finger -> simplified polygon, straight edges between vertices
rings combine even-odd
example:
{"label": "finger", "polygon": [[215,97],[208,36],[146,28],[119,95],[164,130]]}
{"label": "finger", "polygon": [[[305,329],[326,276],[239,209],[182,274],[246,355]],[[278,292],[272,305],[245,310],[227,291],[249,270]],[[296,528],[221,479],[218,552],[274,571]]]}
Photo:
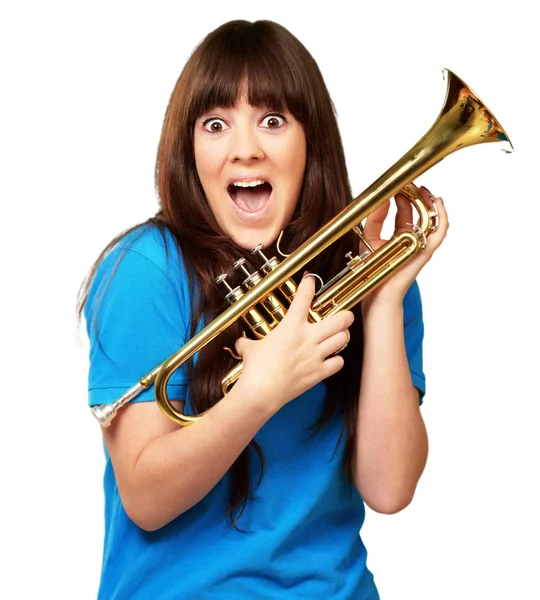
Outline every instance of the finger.
{"label": "finger", "polygon": [[354,314],[350,311],[341,311],[316,324],[313,329],[315,333],[315,342],[319,344],[326,340],[343,331],[347,331],[354,321]]}
{"label": "finger", "polygon": [[449,227],[448,214],[442,197],[440,197],[435,199],[436,206],[439,216],[439,223],[442,223],[446,229]]}
{"label": "finger", "polygon": [[315,292],[315,278],[307,273],[302,279],[298,287],[295,295],[287,313],[287,315],[303,320],[307,320],[308,312],[311,306]]}
{"label": "finger", "polygon": [[446,235],[449,226],[448,221],[448,216],[441,197],[435,197],[429,189],[424,186],[419,187],[415,186],[427,208],[434,211],[438,214],[438,225],[437,230],[429,234],[427,242],[427,248],[428,252],[433,252],[442,242]]}
{"label": "finger", "polygon": [[341,370],[344,365],[344,361],[343,357],[338,354],[337,355],[333,355],[324,360],[322,364],[321,371],[324,379],[329,377],[335,374]]}
{"label": "finger", "polygon": [[417,191],[422,199],[425,205],[430,209],[435,209],[435,196],[424,186],[419,187],[415,186]]}
{"label": "finger", "polygon": [[339,332],[323,341],[319,346],[319,349],[321,353],[321,357],[325,359],[337,353],[343,349],[349,343],[350,339],[350,333],[347,329]]}
{"label": "finger", "polygon": [[410,223],[413,223],[413,207],[410,201],[404,196],[398,193],[395,198],[397,209],[395,220],[395,232],[410,231]]}
{"label": "finger", "polygon": [[428,236],[428,248],[435,250],[442,242],[447,234],[449,226],[448,216],[443,199],[439,197],[433,199],[434,207],[438,214],[438,226],[437,230]]}
{"label": "finger", "polygon": [[380,239],[384,222],[388,214],[390,207],[390,200],[387,200],[368,216],[364,228],[364,237],[368,240],[376,240]]}

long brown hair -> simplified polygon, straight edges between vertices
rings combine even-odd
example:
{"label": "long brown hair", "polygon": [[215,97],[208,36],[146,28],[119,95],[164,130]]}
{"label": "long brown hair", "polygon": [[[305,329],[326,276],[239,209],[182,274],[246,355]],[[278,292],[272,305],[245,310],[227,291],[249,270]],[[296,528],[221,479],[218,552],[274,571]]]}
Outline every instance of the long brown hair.
{"label": "long brown hair", "polygon": [[[285,247],[291,251],[305,241],[348,204],[352,197],[334,106],[316,62],[304,46],[285,28],[271,21],[230,21],[208,34],[189,58],[173,90],[166,112],[157,154],[155,181],[161,210],[151,219],[122,233],[110,242],[97,259],[81,288],[78,307],[81,315],[88,296],[89,287],[99,263],[124,236],[138,228],[141,233],[149,227],[166,228],[174,235],[180,255],[187,267],[191,290],[198,289],[191,296],[191,336],[195,333],[202,317],[206,324],[223,310],[223,292],[215,285],[215,277],[222,272],[231,272],[231,265],[243,255],[250,263],[253,257],[236,245],[220,228],[209,207],[196,171],[192,131],[199,115],[218,106],[233,107],[242,83],[247,80],[247,99],[251,105],[289,111],[303,126],[306,137],[306,166],[301,194],[293,217],[285,232]],[[345,467],[351,482],[355,439],[362,345],[361,317],[358,313],[351,330],[351,340],[342,354],[346,364],[339,373],[326,380],[327,394],[325,411],[311,429],[314,436],[338,410],[343,414],[343,424],[337,448],[346,432]],[[207,410],[222,398],[219,382],[235,362],[221,349],[225,346],[234,347],[234,342],[241,335],[242,323],[237,323],[201,351],[195,363],[188,363],[189,398],[195,412]],[[249,480],[249,445],[230,468],[231,494],[225,516],[234,527],[264,473],[264,456],[259,445],[253,439],[250,444],[256,451],[261,462],[261,476],[253,487]],[[308,267],[326,281],[343,267],[344,255],[349,251],[358,252],[358,239],[352,234],[344,237],[314,259]]]}

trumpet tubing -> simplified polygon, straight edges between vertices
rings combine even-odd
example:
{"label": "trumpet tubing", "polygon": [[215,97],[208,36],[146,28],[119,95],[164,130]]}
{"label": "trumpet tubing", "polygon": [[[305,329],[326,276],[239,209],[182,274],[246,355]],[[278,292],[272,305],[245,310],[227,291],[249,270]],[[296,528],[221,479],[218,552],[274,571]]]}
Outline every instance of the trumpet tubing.
{"label": "trumpet tubing", "polygon": [[[461,79],[449,70],[443,70],[447,81],[446,100],[431,129],[396,163],[315,234],[281,262],[275,257],[266,259],[259,244],[252,252],[264,261],[259,272],[248,273],[242,259],[236,262],[233,269],[243,269],[247,277],[242,286],[231,288],[226,281],[226,275],[221,275],[215,280],[227,287],[228,308],[177,351],[152,370],[113,404],[93,407],[92,411],[102,426],[107,427],[120,408],[154,383],[156,401],[166,416],[182,426],[189,426],[204,415],[185,415],[173,407],[167,396],[166,388],[171,374],[232,324],[242,318],[256,339],[264,337],[281,321],[296,292],[296,284],[291,277],[338,239],[352,230],[362,239],[360,225],[367,216],[384,202],[399,192],[405,195],[418,214],[418,222],[412,226],[412,230],[396,234],[379,249],[373,250],[366,241],[362,240],[368,250],[359,256],[348,255],[349,260],[345,268],[319,291],[309,313],[311,321],[318,321],[343,310],[349,310],[405,264],[418,252],[425,248],[427,238],[438,226],[437,213],[425,204],[410,182],[456,150],[477,144],[493,142],[505,142],[507,152],[512,151],[512,145],[503,128],[482,102]],[[243,365],[240,361],[222,380],[222,389],[225,395],[241,374]]]}

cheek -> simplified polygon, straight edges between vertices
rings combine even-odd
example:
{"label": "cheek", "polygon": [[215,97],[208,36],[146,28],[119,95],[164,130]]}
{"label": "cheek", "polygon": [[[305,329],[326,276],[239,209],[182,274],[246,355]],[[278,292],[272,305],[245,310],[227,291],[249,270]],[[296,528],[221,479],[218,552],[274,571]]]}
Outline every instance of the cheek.
{"label": "cheek", "polygon": [[224,228],[220,213],[220,196],[219,192],[220,180],[220,172],[221,164],[219,155],[216,151],[215,145],[195,142],[194,149],[195,167],[205,196],[209,207],[219,225]]}
{"label": "cheek", "polygon": [[215,145],[209,144],[205,144],[196,140],[194,146],[195,165],[197,170],[197,172],[205,190],[212,185],[212,180],[219,175],[219,154]]}
{"label": "cheek", "polygon": [[306,148],[305,139],[300,135],[288,145],[286,151],[281,154],[281,159],[283,167],[287,169],[296,187],[302,182],[306,164]]}

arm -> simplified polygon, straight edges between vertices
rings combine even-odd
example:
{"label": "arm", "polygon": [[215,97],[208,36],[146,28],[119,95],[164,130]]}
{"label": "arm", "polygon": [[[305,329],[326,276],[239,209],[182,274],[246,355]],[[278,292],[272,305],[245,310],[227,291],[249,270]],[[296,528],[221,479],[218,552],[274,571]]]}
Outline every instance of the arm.
{"label": "arm", "polygon": [[[121,410],[103,434],[124,508],[132,520],[143,529],[154,530],[165,524],[197,502],[216,484],[270,414],[271,402],[265,403],[262,396],[250,395],[244,383],[239,381],[228,397],[198,422],[187,428],[182,428],[165,417],[153,399],[154,391],[151,387]],[[104,260],[95,278],[86,308],[87,329],[90,340],[90,363],[89,378],[90,404],[109,403],[139,377],[186,343],[189,291],[183,268],[173,260],[166,264],[158,232],[150,232],[125,254],[114,271],[121,248]],[[187,371],[184,366],[172,376],[168,391],[171,398],[184,398]],[[99,302],[101,291],[109,280],[110,285]],[[179,410],[183,410],[183,402],[173,402]]]}
{"label": "arm", "polygon": [[[361,303],[364,331],[364,352],[359,402],[354,469],[354,480],[359,493],[373,510],[385,513],[395,513],[406,507],[411,501],[427,460],[428,442],[427,433],[420,411],[418,390],[413,386],[405,347],[403,298],[420,271],[443,241],[448,228],[447,216],[441,198],[432,200],[427,190],[423,188],[418,190],[428,205],[433,202],[440,216],[439,230],[429,236],[427,248],[418,255]],[[363,233],[375,249],[383,244],[380,235],[390,202],[376,210],[368,219]],[[396,217],[396,229],[405,228],[412,220],[412,206],[399,194],[396,198],[398,210]]]}
{"label": "arm", "polygon": [[369,309],[363,311],[364,339],[364,354],[358,412],[355,483],[360,494],[372,509],[384,513],[394,513],[406,507],[412,499],[418,481],[426,464],[428,452],[427,432],[420,412],[419,393],[412,383],[405,347],[402,304],[381,303],[372,305]]}
{"label": "arm", "polygon": [[323,379],[337,372],[343,365],[343,358],[332,355],[350,339],[348,329],[353,319],[352,312],[342,312],[320,323],[310,324],[306,316],[314,294],[313,278],[305,278],[284,320],[264,340],[254,341],[240,338],[235,347],[244,360],[242,375],[229,394],[192,426],[181,428],[164,417],[155,403],[137,403],[126,406],[115,419],[110,429],[104,430],[104,437],[112,462],[124,508],[132,520],[143,529],[155,530],[166,524],[198,502],[216,485],[263,424],[284,405]]}
{"label": "arm", "polygon": [[[197,503],[216,485],[260,428],[273,415],[272,404],[259,396],[257,400],[244,389],[240,378],[229,394],[196,423],[186,428],[181,428],[163,415],[155,402],[144,402],[128,405],[104,432],[104,439],[112,461],[122,502],[129,517],[141,528],[149,531],[158,529]],[[183,402],[174,402],[179,411],[183,409]]]}

